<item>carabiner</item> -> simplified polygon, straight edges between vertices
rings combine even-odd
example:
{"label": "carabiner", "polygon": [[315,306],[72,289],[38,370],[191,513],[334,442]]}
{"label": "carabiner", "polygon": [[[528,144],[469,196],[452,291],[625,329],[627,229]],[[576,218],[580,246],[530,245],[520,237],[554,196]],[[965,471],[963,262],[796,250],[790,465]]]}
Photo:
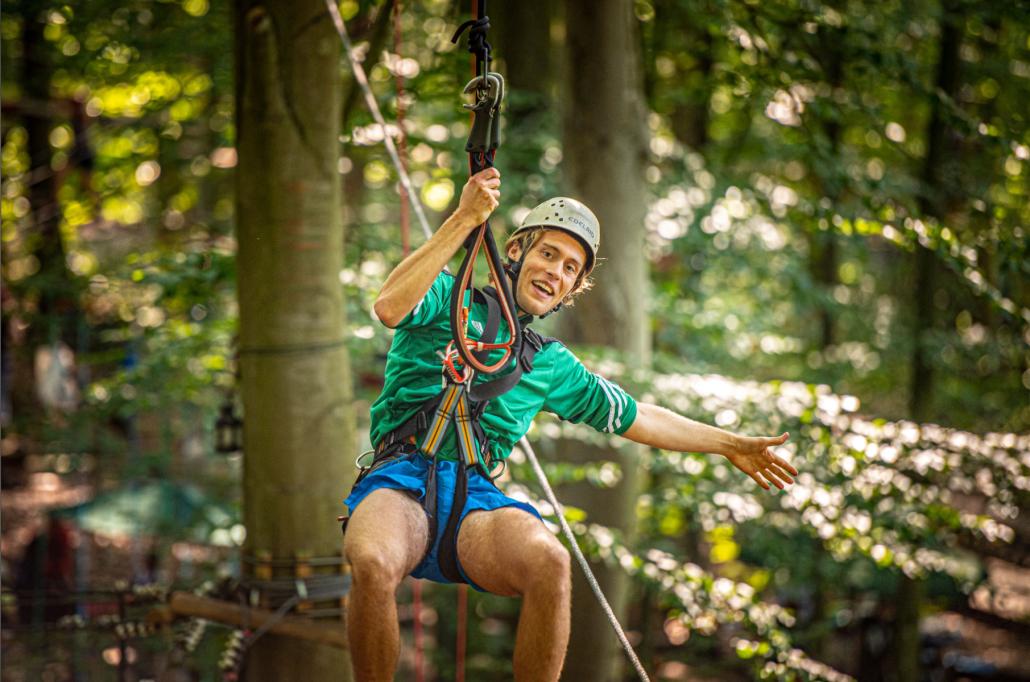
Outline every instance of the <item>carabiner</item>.
{"label": "carabiner", "polygon": [[470,110],[473,114],[473,123],[465,149],[469,153],[484,153],[498,149],[499,143],[499,120],[497,116],[504,93],[504,81],[502,76],[495,72],[489,72],[486,76],[473,78],[463,89],[463,94],[475,94],[475,102],[471,104],[463,104],[463,108]]}

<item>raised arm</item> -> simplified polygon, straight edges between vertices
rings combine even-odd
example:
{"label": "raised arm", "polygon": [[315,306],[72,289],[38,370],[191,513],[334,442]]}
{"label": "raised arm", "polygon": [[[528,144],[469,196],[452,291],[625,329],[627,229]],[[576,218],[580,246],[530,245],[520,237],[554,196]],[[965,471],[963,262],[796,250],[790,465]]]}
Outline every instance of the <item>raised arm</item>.
{"label": "raised arm", "polygon": [[736,467],[745,473],[767,491],[770,483],[781,489],[793,482],[792,475],[796,476],[799,472],[785,460],[773,453],[770,448],[784,443],[790,435],[785,433],[777,437],[752,437],[736,435],[716,427],[697,422],[655,405],[647,403],[637,403],[637,417],[623,436],[636,442],[663,449],[682,452],[702,452],[723,455]]}
{"label": "raised arm", "polygon": [[424,296],[437,276],[447,264],[471,232],[485,221],[498,205],[500,197],[500,173],[494,168],[488,168],[471,177],[463,188],[458,207],[429,240],[406,258],[392,270],[374,304],[375,315],[388,327],[396,327]]}

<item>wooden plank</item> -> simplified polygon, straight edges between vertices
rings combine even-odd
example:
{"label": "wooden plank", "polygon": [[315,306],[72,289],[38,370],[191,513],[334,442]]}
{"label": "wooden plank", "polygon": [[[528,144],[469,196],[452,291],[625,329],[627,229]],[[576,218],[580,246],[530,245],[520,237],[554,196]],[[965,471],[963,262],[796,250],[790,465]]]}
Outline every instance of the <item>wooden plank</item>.
{"label": "wooden plank", "polygon": [[[168,607],[175,616],[196,617],[236,626],[255,629],[263,626],[274,616],[273,612],[264,609],[248,608],[235,603],[198,596],[187,592],[174,592],[169,596]],[[343,622],[334,620],[325,622],[290,616],[285,616],[270,627],[270,633],[311,641],[343,649],[347,648],[346,628]]]}

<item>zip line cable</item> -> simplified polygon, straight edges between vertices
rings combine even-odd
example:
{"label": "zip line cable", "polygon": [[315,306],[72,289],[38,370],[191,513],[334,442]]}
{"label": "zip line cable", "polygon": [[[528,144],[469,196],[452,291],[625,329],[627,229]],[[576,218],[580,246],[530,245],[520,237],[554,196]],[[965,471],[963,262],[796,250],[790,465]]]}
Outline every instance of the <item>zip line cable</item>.
{"label": "zip line cable", "polygon": [[518,443],[528,458],[548,501],[554,509],[563,533],[569,541],[572,550],[594,594],[605,613],[622,646],[641,680],[649,682],[649,678],[626,635],[618,619],[590,567],[564,515],[564,510],[555,495],[528,439],[524,435]]}
{"label": "zip line cable", "polygon": [[[625,652],[641,680],[650,682],[649,678],[600,586],[563,514],[563,508],[557,500],[544,471],[528,439],[524,435],[519,443],[530,462],[534,472],[549,502],[554,509],[561,528],[595,596],[602,607]],[[401,184],[409,199],[427,239],[434,233],[429,226],[423,208],[404,167],[369,84],[362,65],[356,58],[342,18],[333,0],[326,0],[326,4],[345,49],[356,80],[363,93],[366,104],[383,133],[384,144],[400,178]]]}
{"label": "zip line cable", "polygon": [[393,164],[397,170],[401,185],[409,198],[426,239],[430,238],[433,232],[429,225],[422,206],[410,178],[401,161],[398,151],[372,92],[365,72],[361,64],[354,55],[353,47],[338,8],[333,0],[326,0],[326,5],[339,35],[342,41],[356,81],[361,89],[367,106],[383,133],[383,141]]}

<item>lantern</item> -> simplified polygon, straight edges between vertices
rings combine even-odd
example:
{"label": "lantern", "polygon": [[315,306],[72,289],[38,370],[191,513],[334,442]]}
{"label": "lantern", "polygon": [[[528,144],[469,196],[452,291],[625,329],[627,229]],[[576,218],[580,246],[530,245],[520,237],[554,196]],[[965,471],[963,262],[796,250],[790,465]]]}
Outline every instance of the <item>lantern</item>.
{"label": "lantern", "polygon": [[230,397],[220,406],[220,414],[215,425],[216,451],[223,454],[232,454],[242,451],[242,436],[243,422],[235,413],[234,403]]}

